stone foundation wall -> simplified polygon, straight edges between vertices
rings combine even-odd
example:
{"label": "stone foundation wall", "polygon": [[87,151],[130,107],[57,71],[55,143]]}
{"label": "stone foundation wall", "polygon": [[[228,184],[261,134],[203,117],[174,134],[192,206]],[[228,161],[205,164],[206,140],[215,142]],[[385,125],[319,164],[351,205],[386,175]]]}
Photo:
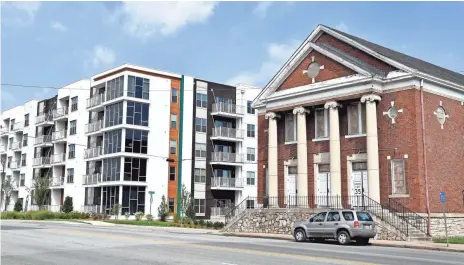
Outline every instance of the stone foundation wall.
{"label": "stone foundation wall", "polygon": [[[452,215],[447,216],[447,221],[448,235],[449,237],[464,236],[464,215],[454,215],[450,214]],[[436,237],[440,238],[446,236],[445,231],[445,222],[443,217],[431,216],[431,233],[432,237]]]}

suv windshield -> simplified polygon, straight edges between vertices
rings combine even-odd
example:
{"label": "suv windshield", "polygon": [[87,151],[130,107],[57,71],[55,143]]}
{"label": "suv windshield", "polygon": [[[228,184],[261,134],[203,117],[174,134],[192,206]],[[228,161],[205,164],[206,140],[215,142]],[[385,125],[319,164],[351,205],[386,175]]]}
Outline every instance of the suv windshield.
{"label": "suv windshield", "polygon": [[365,212],[356,212],[357,217],[358,221],[373,221],[373,220],[369,213]]}

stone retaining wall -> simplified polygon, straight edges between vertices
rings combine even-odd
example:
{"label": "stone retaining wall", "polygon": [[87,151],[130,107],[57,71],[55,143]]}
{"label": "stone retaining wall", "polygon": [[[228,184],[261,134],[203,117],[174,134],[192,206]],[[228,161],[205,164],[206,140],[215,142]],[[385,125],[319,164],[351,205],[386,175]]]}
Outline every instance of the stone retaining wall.
{"label": "stone retaining wall", "polygon": [[[464,216],[450,216],[452,217],[447,217],[447,221],[448,235],[450,237],[454,237],[459,236],[464,237]],[[443,217],[431,217],[431,235],[434,237],[444,237],[446,236],[445,231],[445,222]]]}

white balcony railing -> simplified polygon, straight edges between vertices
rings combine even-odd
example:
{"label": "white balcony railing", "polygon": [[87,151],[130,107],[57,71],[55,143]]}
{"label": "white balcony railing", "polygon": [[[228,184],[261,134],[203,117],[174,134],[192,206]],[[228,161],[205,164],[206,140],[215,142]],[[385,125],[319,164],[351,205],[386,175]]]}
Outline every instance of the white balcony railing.
{"label": "white balcony railing", "polygon": [[61,177],[56,177],[51,179],[50,182],[50,187],[56,187],[63,186],[64,184],[64,176],[59,176]]}
{"label": "white balcony railing", "polygon": [[219,177],[212,177],[211,180],[211,189],[217,188],[221,189],[232,188],[243,188],[244,186],[244,180],[241,178],[220,177]]}
{"label": "white balcony railing", "polygon": [[51,143],[52,137],[51,135],[44,135],[40,136],[37,136],[35,139],[35,145],[37,145]]}
{"label": "white balcony railing", "polygon": [[45,113],[38,115],[36,118],[36,124],[40,124],[46,122],[53,122],[53,113]]}
{"label": "white balcony railing", "polygon": [[62,153],[60,154],[55,154],[52,156],[51,163],[55,164],[58,163],[64,163],[66,160],[66,153]]}
{"label": "white balcony railing", "polygon": [[211,156],[211,162],[215,162],[234,163],[243,163],[243,156],[239,154],[234,153],[220,152],[213,152]]}
{"label": "white balcony railing", "polygon": [[16,122],[16,123],[12,125],[11,132],[15,132],[23,130],[24,126],[24,122]]}
{"label": "white balcony railing", "polygon": [[11,150],[18,150],[22,148],[22,142],[18,141],[14,142],[12,142],[11,145]]}
{"label": "white balcony railing", "polygon": [[37,157],[39,158],[34,158],[33,161],[33,166],[46,166],[50,165],[51,159],[51,157]]}
{"label": "white balcony railing", "polygon": [[52,141],[56,141],[66,139],[67,135],[67,130],[63,130],[59,131],[56,131],[52,133]]}
{"label": "white balcony railing", "polygon": [[92,174],[88,174],[83,176],[83,184],[86,185],[98,184],[99,183],[102,181],[100,173],[94,173]]}
{"label": "white balcony railing", "polygon": [[9,132],[8,128],[2,127],[0,130],[0,135],[4,135],[9,133]]}
{"label": "white balcony railing", "polygon": [[64,108],[62,108],[54,110],[53,111],[53,118],[56,119],[63,117],[67,115],[69,110],[68,111],[68,107]]}
{"label": "white balcony railing", "polygon": [[94,147],[86,149],[85,150],[84,155],[84,159],[87,159],[96,157],[102,155],[102,147],[100,146],[96,146],[98,147]]}
{"label": "white balcony railing", "polygon": [[21,165],[20,162],[21,161],[11,161],[10,164],[10,169],[13,170],[19,169]]}
{"label": "white balcony railing", "polygon": [[2,145],[0,147],[0,152],[2,153],[7,151],[7,150],[6,146]]}
{"label": "white balcony railing", "polygon": [[220,127],[216,127],[213,129],[212,136],[213,137],[220,137],[238,139],[243,139],[244,137],[244,130],[234,129],[235,128]]}
{"label": "white balcony railing", "polygon": [[227,207],[213,207],[209,208],[211,209],[211,216],[217,217],[224,216],[227,214],[230,209]]}
{"label": "white balcony railing", "polygon": [[105,100],[104,94],[98,94],[91,97],[86,100],[87,106],[87,108],[91,108],[102,104]]}
{"label": "white balcony railing", "polygon": [[245,110],[244,106],[234,104],[226,103],[213,103],[212,106],[212,113],[224,113],[238,115],[244,115],[245,111]]}
{"label": "white balcony railing", "polygon": [[103,127],[103,120],[96,120],[98,121],[94,121],[85,125],[85,133],[89,133],[96,132],[102,129]]}

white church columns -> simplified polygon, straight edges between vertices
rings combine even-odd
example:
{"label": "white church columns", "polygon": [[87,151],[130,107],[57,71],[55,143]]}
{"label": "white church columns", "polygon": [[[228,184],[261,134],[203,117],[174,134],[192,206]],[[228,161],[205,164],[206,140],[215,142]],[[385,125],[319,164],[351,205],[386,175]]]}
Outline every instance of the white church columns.
{"label": "white church columns", "polygon": [[277,126],[277,119],[280,118],[280,115],[273,112],[269,112],[265,114],[265,119],[269,119],[268,134],[268,178],[269,182],[268,187],[268,196],[273,197],[278,197],[278,149]]}
{"label": "white church columns", "polygon": [[307,154],[307,142],[306,121],[306,117],[309,112],[310,111],[300,106],[293,110],[293,114],[297,115],[297,162],[298,160],[297,169],[297,196],[308,196],[308,187]]}
{"label": "white church columns", "polygon": [[330,101],[325,104],[325,109],[329,109],[329,129],[330,161],[331,191],[331,196],[341,196],[341,163],[340,159],[341,155],[340,143],[339,120],[339,116],[338,109],[341,105],[335,101]]}

